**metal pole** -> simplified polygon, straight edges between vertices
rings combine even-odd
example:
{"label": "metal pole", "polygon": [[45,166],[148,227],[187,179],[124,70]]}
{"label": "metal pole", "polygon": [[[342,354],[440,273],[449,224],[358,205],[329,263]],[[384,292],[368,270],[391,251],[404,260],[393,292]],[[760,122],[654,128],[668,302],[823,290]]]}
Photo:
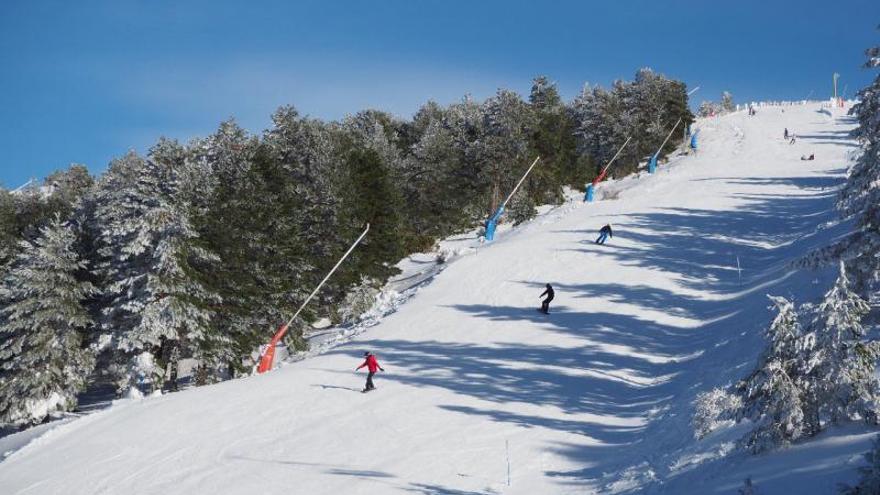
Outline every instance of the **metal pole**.
{"label": "metal pole", "polygon": [[369,231],[370,226],[368,223],[362,233],[324,278],[306,299],[292,317],[287,322],[286,326],[290,325],[324,284],[356,247]]}
{"label": "metal pole", "polygon": [[617,152],[604,168],[601,175],[602,177],[606,173],[608,169],[611,165],[616,159],[626,146],[631,139],[631,135],[620,148]]}
{"label": "metal pole", "polygon": [[507,485],[509,486],[511,485],[510,472],[510,466],[509,445],[509,440],[505,440],[506,445],[507,467]]}
{"label": "metal pole", "polygon": [[500,207],[504,208],[509,201],[513,196],[518,189],[534,167],[537,163],[541,157],[537,157],[525,173],[512,191],[501,205]]}
{"label": "metal pole", "polygon": [[667,142],[681,121],[681,118],[679,118],[660,146],[657,151],[652,157],[656,157],[661,152],[663,147]]}
{"label": "metal pole", "polygon": [[739,282],[740,287],[742,284],[741,271],[741,267],[739,258],[740,257],[736,256],[737,265],[737,269]]}

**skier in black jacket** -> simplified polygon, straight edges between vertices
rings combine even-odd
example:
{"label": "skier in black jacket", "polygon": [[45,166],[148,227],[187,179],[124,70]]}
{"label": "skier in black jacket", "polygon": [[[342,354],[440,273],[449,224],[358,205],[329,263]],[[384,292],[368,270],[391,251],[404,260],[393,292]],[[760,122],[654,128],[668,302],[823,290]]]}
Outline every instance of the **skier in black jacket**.
{"label": "skier in black jacket", "polygon": [[548,296],[542,302],[541,311],[546,314],[549,314],[549,304],[554,298],[555,293],[553,288],[552,288],[551,284],[547,283],[546,286],[546,290],[538,298]]}
{"label": "skier in black jacket", "polygon": [[601,228],[599,232],[599,236],[595,242],[595,243],[600,244],[604,244],[605,240],[609,237],[613,237],[612,230],[610,224],[607,224]]}

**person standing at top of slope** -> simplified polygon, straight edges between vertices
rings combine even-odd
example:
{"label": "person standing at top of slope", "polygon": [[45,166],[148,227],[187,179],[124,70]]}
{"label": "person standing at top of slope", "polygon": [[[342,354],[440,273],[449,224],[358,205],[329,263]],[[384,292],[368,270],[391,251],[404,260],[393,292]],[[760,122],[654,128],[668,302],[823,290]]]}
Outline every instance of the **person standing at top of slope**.
{"label": "person standing at top of slope", "polygon": [[538,298],[544,297],[546,294],[547,298],[542,301],[542,305],[540,311],[546,314],[549,314],[549,303],[554,299],[555,293],[554,289],[552,288],[551,284],[547,283],[545,291]]}
{"label": "person standing at top of slope", "polygon": [[377,370],[385,371],[379,364],[375,355],[374,355],[368,351],[364,353],[365,360],[361,365],[356,368],[356,372],[362,368],[367,367],[368,374],[365,387],[362,392],[367,392],[375,389],[372,379]]}
{"label": "person standing at top of slope", "polygon": [[611,228],[610,224],[607,224],[601,228],[599,232],[599,236],[594,243],[599,244],[604,244],[607,238],[609,237],[613,238],[612,228]]}

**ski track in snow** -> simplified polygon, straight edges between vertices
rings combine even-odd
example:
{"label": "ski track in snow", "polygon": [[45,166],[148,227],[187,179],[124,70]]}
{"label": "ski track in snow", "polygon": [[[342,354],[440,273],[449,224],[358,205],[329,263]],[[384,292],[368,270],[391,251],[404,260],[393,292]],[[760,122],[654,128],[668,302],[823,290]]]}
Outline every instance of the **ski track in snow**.
{"label": "ski track in snow", "polygon": [[[743,424],[694,440],[690,426],[691,402],[698,392],[736,380],[749,371],[763,345],[761,331],[769,322],[767,292],[809,301],[828,287],[834,273],[793,271],[788,263],[847,231],[831,208],[855,145],[846,134],[854,124],[835,108],[831,119],[814,102],[805,106],[759,107],[755,118],[743,112],[701,121],[698,156],[674,157],[653,175],[642,173],[600,185],[595,203],[583,204],[578,196],[515,229],[503,228],[492,245],[479,245],[472,234],[443,243],[458,254],[440,267],[415,257],[364,320],[350,327],[317,332],[310,355],[266,374],[159,397],[131,401],[55,427],[0,462],[2,494],[244,494],[334,494],[419,493],[423,494],[690,493],[734,493],[748,475],[762,493],[831,493],[839,481],[853,481],[872,432],[856,425],[828,431],[814,441],[757,457],[730,452]],[[365,349],[375,352],[387,371],[376,376],[376,392],[361,395],[364,374],[354,372]],[[544,283],[553,283],[557,293],[549,317],[536,312]],[[605,247],[592,244],[599,227],[610,221],[615,235]],[[785,126],[800,136],[793,146],[781,138]],[[800,161],[800,155],[812,153],[816,161]]]}

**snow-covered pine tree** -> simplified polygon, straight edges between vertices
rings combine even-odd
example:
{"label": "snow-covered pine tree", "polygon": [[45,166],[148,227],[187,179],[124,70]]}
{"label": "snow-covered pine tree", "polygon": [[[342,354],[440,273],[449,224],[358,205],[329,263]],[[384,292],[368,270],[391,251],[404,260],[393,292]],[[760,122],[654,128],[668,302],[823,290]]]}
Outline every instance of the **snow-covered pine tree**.
{"label": "snow-covered pine tree", "polygon": [[94,356],[84,344],[84,334],[91,323],[88,313],[81,303],[95,290],[90,283],[80,278],[86,266],[74,250],[76,239],[72,229],[57,216],[41,230],[39,237],[33,242],[22,241],[22,250],[4,280],[0,297],[4,305],[0,315],[0,422],[23,423],[38,422],[54,412],[71,410],[77,405],[77,394],[85,388],[87,375],[93,370]]}
{"label": "snow-covered pine tree", "polygon": [[728,91],[724,91],[721,96],[720,107],[723,112],[731,112],[735,111],[736,107],[734,102],[733,95]]}
{"label": "snow-covered pine tree", "polygon": [[576,140],[574,133],[574,121],[571,114],[564,105],[555,83],[543,76],[534,79],[529,99],[530,120],[529,145],[530,151],[527,156],[541,156],[541,164],[533,170],[527,182],[525,191],[531,203],[542,204],[558,203],[562,201],[562,185],[583,182],[577,177],[583,177],[585,171],[582,166],[579,171]]}
{"label": "snow-covered pine tree", "polygon": [[809,343],[809,356],[803,365],[808,378],[818,416],[814,424],[815,431],[826,421],[834,423],[844,420],[861,418],[876,422],[880,397],[880,383],[873,373],[880,353],[880,342],[866,340],[867,329],[860,323],[869,310],[868,304],[850,289],[843,261],[841,262],[839,275],[834,285],[825,295],[822,302],[817,308],[805,340]]}
{"label": "snow-covered pine tree", "polygon": [[529,118],[526,104],[517,93],[509,90],[501,89],[495,95],[485,101],[482,108],[483,118],[483,126],[486,132],[484,139],[480,143],[478,155],[481,165],[481,172],[489,186],[489,190],[485,192],[487,216],[494,213],[529,164],[527,161]]}
{"label": "snow-covered pine tree", "polygon": [[804,434],[805,422],[803,395],[801,387],[800,338],[802,333],[796,309],[793,303],[782,297],[769,296],[778,312],[767,331],[768,347],[761,359],[757,368],[749,377],[738,385],[743,397],[743,414],[756,423],[756,427],[744,440],[745,445],[754,452],[764,451],[797,439]]}
{"label": "snow-covered pine tree", "polygon": [[709,101],[703,100],[699,106],[698,111],[698,115],[702,117],[706,117],[716,115],[719,111],[719,107],[716,103]]}
{"label": "snow-covered pine tree", "polygon": [[[849,112],[859,120],[859,127],[853,132],[863,144],[862,153],[850,170],[845,186],[841,190],[838,205],[845,217],[856,217],[856,231],[840,244],[817,255],[820,261],[834,257],[846,260],[847,269],[853,278],[853,285],[857,292],[875,302],[880,284],[880,259],[875,255],[880,249],[880,74],[869,85],[858,92],[859,102]],[[880,68],[880,46],[867,49],[867,68]]]}
{"label": "snow-covered pine tree", "polygon": [[804,433],[804,407],[801,390],[793,377],[787,372],[785,364],[776,358],[765,362],[749,379],[746,391],[748,401],[754,403],[754,420],[756,427],[745,437],[745,445],[753,452],[760,452],[784,445],[801,437]]}
{"label": "snow-covered pine tree", "polygon": [[408,220],[416,236],[422,236],[410,244],[413,251],[431,247],[434,241],[452,233],[458,229],[469,225],[467,216],[469,197],[466,190],[456,187],[456,175],[452,172],[459,166],[462,153],[455,146],[453,132],[450,128],[454,121],[445,110],[441,115],[432,106],[417,112],[417,121],[430,121],[422,123],[425,127],[418,141],[413,145],[405,167],[407,174],[403,190],[404,198],[410,212]]}
{"label": "snow-covered pine tree", "polygon": [[[485,196],[487,191],[491,186],[488,175],[484,173],[481,155],[482,143],[486,139],[487,130],[482,107],[467,95],[461,102],[449,106],[444,125],[444,132],[448,133],[449,149],[452,154],[445,175],[446,189],[454,199],[465,219],[472,221],[481,221],[487,219]],[[447,138],[444,134],[438,134],[440,139],[432,145],[435,153]]]}
{"label": "snow-covered pine tree", "polygon": [[100,273],[103,282],[102,329],[113,336],[113,349],[117,355],[118,386],[122,392],[135,389],[142,392],[162,387],[169,363],[173,375],[176,356],[197,354],[218,337],[209,327],[210,319],[208,305],[217,298],[194,279],[191,263],[208,262],[213,255],[193,242],[197,235],[189,222],[188,212],[175,195],[179,187],[180,151],[173,142],[161,141],[151,152],[154,159],[145,160],[132,153],[114,162],[98,185],[96,219],[101,235],[99,252],[101,256]]}

